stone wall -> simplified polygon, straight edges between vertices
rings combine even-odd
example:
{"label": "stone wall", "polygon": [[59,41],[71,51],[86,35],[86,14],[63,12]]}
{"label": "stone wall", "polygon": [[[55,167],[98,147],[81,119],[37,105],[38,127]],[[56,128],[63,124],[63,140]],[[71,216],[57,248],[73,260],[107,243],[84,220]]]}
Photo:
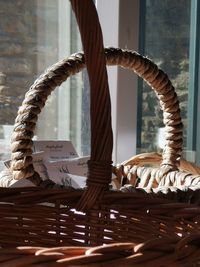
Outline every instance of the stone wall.
{"label": "stone wall", "polygon": [[35,13],[36,9],[36,1],[6,0],[0,0],[1,11],[0,12],[0,40],[1,38],[0,46],[0,124],[13,124],[16,116],[18,106],[21,104],[24,94],[32,83],[36,72],[35,67],[36,66],[35,61],[36,31],[36,17]]}
{"label": "stone wall", "polygon": [[[182,118],[184,126],[184,146],[186,146],[187,132],[187,123],[188,87],[189,65],[189,53],[190,31],[190,1],[185,0],[175,1],[167,0],[163,1],[157,0],[146,0],[146,9],[144,12],[145,16],[142,35],[144,33],[144,47],[143,54],[153,60],[163,71],[167,73],[175,88],[180,104]],[[157,143],[157,137],[158,129],[163,127],[162,118],[162,112],[160,109],[158,102],[154,93],[148,86],[142,84],[142,92],[140,102],[142,103],[140,108],[141,118],[139,118],[139,124],[141,127],[141,135],[138,142],[138,148],[144,151],[152,151],[159,150]]]}

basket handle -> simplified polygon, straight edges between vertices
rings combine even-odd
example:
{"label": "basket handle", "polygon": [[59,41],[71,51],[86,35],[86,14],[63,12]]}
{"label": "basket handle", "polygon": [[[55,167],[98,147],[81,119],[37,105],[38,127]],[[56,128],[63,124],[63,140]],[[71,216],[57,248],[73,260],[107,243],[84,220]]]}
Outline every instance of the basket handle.
{"label": "basket handle", "polygon": [[91,207],[95,202],[97,197],[99,197],[104,191],[109,189],[109,185],[111,180],[112,170],[112,160],[113,138],[111,119],[111,106],[105,57],[102,32],[96,8],[93,0],[82,1],[78,0],[70,0],[73,9],[76,17],[80,32],[85,56],[85,60],[90,84],[90,107],[91,129],[91,157],[88,163],[88,171],[87,184],[88,188],[86,189],[78,207],[82,211],[84,203],[90,203]]}
{"label": "basket handle", "polygon": [[[32,139],[38,116],[45,104],[47,98],[56,87],[66,80],[69,76],[74,75],[82,70],[85,66],[84,53],[77,53],[66,59],[55,64],[37,79],[26,94],[22,105],[19,109],[15,122],[11,143],[11,149],[12,153],[11,158],[11,167],[13,178],[18,180],[23,178],[27,178],[37,185],[42,185],[42,181],[38,174],[34,170],[32,162]],[[161,70],[150,60],[132,51],[113,48],[107,48],[105,51],[107,65],[118,65],[122,67],[133,71],[147,82],[155,92],[162,106],[166,133],[166,146],[163,152],[161,167],[164,172],[170,167],[172,169],[179,165],[182,146],[182,125],[180,115],[179,105],[176,94],[172,85],[166,74]]]}
{"label": "basket handle", "polygon": [[[34,169],[32,162],[32,139],[34,130],[39,114],[44,106],[48,96],[51,92],[71,75],[75,74],[84,68],[84,61],[83,54],[77,54],[66,60],[62,61],[54,65],[38,78],[27,93],[21,107],[19,108],[18,115],[16,119],[12,137],[11,146],[12,155],[11,160],[11,168],[14,179],[26,178],[38,185],[43,185],[41,179]],[[156,92],[161,104],[164,114],[164,122],[167,131],[166,140],[167,140],[165,149],[163,153],[163,169],[176,168],[180,158],[182,143],[182,126],[178,101],[172,85],[167,76],[153,64],[150,60],[130,51],[123,51],[119,49],[108,49],[106,52],[107,64],[112,65],[120,65],[126,68],[132,69],[139,75],[145,79]],[[91,162],[89,165],[89,174],[87,179],[88,189],[84,195],[85,203],[92,205],[100,194],[94,194],[95,191],[101,193],[107,189],[110,182],[111,174],[112,135],[110,113],[110,101],[108,89],[106,80],[103,90],[101,83],[103,78],[107,79],[107,74],[102,69],[102,76],[96,68],[97,64],[93,56],[94,63],[91,66],[93,76],[89,79],[92,80],[91,90],[93,95],[92,101],[93,111],[91,107],[91,128],[93,139],[91,143],[91,149],[92,153]],[[84,2],[84,8],[90,1],[78,1],[79,3]],[[100,58],[104,53],[100,45]],[[92,44],[93,37],[89,43]],[[92,46],[89,52],[93,51]],[[97,77],[94,82],[93,77]],[[95,137],[98,133],[98,139]],[[93,19],[93,25],[95,20]]]}

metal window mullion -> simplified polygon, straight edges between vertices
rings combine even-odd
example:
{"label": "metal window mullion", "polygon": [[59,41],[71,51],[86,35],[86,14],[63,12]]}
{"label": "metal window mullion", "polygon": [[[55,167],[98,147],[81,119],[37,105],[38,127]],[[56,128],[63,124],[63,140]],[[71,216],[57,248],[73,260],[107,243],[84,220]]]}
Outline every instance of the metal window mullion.
{"label": "metal window mullion", "polygon": [[[71,54],[70,48],[71,36],[71,22],[70,24],[71,16],[71,6],[69,2],[64,0],[59,0],[58,3],[59,7],[58,12],[58,33],[59,31],[58,38],[58,46],[59,60],[60,60]],[[63,83],[60,87],[58,91],[58,118],[57,122],[58,130],[58,139],[69,140],[70,138],[70,97],[71,99],[70,92],[70,82],[66,82],[68,83]]]}
{"label": "metal window mullion", "polygon": [[[143,100],[143,80],[144,79],[140,78],[138,80],[138,91],[137,104],[138,102],[137,109],[137,153],[140,153],[141,146],[142,140],[141,141],[142,125],[142,108]],[[145,31],[146,25],[146,0],[140,0],[139,13],[139,52],[140,54],[145,55],[145,45],[146,29]]]}
{"label": "metal window mullion", "polygon": [[200,138],[197,137],[200,136],[200,123],[200,108],[198,104],[200,101],[200,95],[198,91],[199,85],[199,48],[200,50],[199,43],[199,34],[200,30],[199,23],[199,17],[198,15],[200,11],[200,5],[198,0],[191,0],[191,14],[190,37],[190,42],[189,65],[189,77],[188,100],[188,119],[187,142],[187,146],[186,151],[196,151],[196,160],[197,164],[200,163]]}
{"label": "metal window mullion", "polygon": [[200,104],[199,106],[200,100],[200,15],[200,2],[197,0],[195,0],[196,4],[196,46],[195,71],[196,75],[195,80],[195,90],[197,95],[196,99],[197,99],[196,107],[197,105],[197,110],[196,115],[197,113],[196,120],[197,118],[196,125],[196,161],[199,166],[200,164]]}

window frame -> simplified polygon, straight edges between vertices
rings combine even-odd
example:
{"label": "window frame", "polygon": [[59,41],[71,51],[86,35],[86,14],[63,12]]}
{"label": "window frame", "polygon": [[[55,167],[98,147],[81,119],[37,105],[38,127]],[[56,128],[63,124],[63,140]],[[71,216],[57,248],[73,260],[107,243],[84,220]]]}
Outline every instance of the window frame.
{"label": "window frame", "polygon": [[200,2],[197,0],[191,0],[191,9],[190,38],[190,42],[189,65],[189,86],[188,90],[189,94],[188,105],[188,113],[189,121],[188,128],[191,131],[188,131],[187,144],[187,148],[188,152],[192,152],[191,160],[195,161],[199,166],[200,164],[200,108],[198,104],[200,101],[200,87],[199,89],[200,81],[200,36],[199,38],[200,32],[200,18],[198,14],[200,14]]}

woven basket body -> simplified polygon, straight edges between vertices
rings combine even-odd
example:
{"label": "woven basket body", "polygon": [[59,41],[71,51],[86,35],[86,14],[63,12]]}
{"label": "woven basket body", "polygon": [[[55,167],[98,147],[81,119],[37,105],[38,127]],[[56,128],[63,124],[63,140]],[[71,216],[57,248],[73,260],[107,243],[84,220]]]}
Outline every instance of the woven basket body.
{"label": "woven basket body", "polygon": [[[18,112],[12,137],[12,160],[11,165],[12,179],[29,179],[38,187],[22,188],[0,188],[0,263],[2,267],[21,266],[112,266],[176,266],[200,266],[200,252],[199,248],[200,234],[198,197],[199,191],[197,186],[192,186],[188,181],[194,181],[194,176],[182,181],[179,188],[159,184],[168,177],[178,177],[182,142],[182,127],[177,97],[173,87],[166,74],[162,71],[150,60],[133,51],[110,48],[103,50],[101,36],[92,47],[91,42],[96,37],[92,36],[88,43],[83,41],[85,55],[81,53],[74,54],[69,58],[55,64],[37,79],[26,95],[22,105]],[[150,181],[142,183],[138,186],[124,187],[119,190],[108,190],[111,179],[112,164],[111,160],[112,148],[112,135],[110,111],[110,103],[105,65],[117,65],[132,71],[141,77],[155,90],[163,110],[166,133],[166,145],[159,168],[151,172]],[[38,115],[52,91],[70,76],[74,75],[85,68],[87,65],[91,87],[91,126],[92,130],[91,151],[91,159],[88,165],[89,171],[86,189],[60,188],[51,181],[43,181],[34,170],[32,162],[32,138]],[[92,1],[71,1],[76,14],[84,16],[77,19],[83,36],[91,36],[93,29],[96,35],[98,30],[92,23],[88,22],[93,27],[85,33],[82,27],[84,18],[95,20],[94,9]],[[96,52],[94,46],[98,48]]]}

